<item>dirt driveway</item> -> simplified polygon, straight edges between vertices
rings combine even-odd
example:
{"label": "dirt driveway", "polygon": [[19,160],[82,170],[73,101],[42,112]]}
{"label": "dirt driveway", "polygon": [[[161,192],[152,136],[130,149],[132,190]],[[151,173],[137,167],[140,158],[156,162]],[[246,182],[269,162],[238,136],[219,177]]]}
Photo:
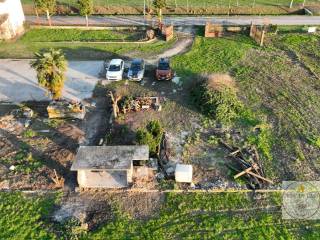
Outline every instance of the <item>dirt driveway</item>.
{"label": "dirt driveway", "polygon": [[[33,100],[41,101],[42,100],[48,100],[45,90],[39,87],[37,83],[36,73],[29,65],[30,60],[26,60],[0,59],[0,101],[4,101],[19,102]],[[99,79],[99,73],[101,72],[103,65],[103,61],[68,61],[68,68],[66,76],[65,88],[64,86],[63,96],[68,99],[80,100],[91,97],[94,88]]]}

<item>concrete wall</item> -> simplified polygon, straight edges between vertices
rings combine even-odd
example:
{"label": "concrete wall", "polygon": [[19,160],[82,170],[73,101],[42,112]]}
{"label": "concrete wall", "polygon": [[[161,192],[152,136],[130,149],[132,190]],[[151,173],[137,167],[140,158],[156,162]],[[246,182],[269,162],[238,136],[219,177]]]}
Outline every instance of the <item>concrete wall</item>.
{"label": "concrete wall", "polygon": [[[0,2],[0,15],[5,14],[9,14],[8,19],[6,24],[2,26],[0,26],[2,28],[2,32],[4,31],[6,32],[6,36],[0,36],[0,39],[8,39],[9,35],[11,39],[23,33],[24,31],[24,26],[25,18],[24,14],[20,0],[7,0],[3,2]],[[7,34],[10,33],[10,35]]]}
{"label": "concrete wall", "polygon": [[130,170],[128,171],[124,170],[118,171],[98,171],[82,170],[78,170],[78,174],[77,178],[79,186],[79,187],[88,188],[121,188],[128,187],[128,179],[130,180],[129,174]]}

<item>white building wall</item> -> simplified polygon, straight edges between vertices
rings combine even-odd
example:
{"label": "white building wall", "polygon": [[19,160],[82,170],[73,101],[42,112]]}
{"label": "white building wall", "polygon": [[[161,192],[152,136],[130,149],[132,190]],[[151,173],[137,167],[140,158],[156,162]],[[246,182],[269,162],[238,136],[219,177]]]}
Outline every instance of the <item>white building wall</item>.
{"label": "white building wall", "polygon": [[82,170],[78,170],[77,173],[77,180],[80,188],[123,188],[128,186],[128,180],[127,182],[128,177],[127,172],[126,170],[118,171],[98,171]]}
{"label": "white building wall", "polygon": [[9,29],[13,32],[14,36],[23,32],[23,27],[25,20],[24,11],[23,13],[22,5],[20,0],[7,0],[4,2],[0,2],[0,15],[3,14],[8,14],[9,16],[8,20],[10,28],[12,29]]}

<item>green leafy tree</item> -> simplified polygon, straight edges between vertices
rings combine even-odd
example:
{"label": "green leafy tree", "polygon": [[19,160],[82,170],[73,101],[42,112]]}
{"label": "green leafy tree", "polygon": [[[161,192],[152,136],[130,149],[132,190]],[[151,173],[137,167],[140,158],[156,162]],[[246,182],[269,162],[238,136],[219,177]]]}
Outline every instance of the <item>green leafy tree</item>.
{"label": "green leafy tree", "polygon": [[49,49],[48,51],[43,52],[39,53],[35,53],[36,59],[30,63],[31,67],[35,69],[37,73],[37,76],[39,85],[47,89],[51,94],[53,99],[59,99],[62,95],[62,90],[64,85],[65,77],[65,73],[67,69],[67,62],[63,53],[62,50]]}
{"label": "green leafy tree", "polygon": [[89,24],[88,17],[89,16],[93,13],[93,1],[91,0],[79,0],[78,2],[79,8],[79,12],[81,16],[85,16],[86,20],[86,26],[88,27]]}
{"label": "green leafy tree", "polygon": [[46,14],[49,25],[50,26],[52,25],[51,20],[51,15],[53,15],[55,13],[56,9],[56,0],[35,0],[35,5],[36,9],[46,12]]}
{"label": "green leafy tree", "polygon": [[156,8],[160,22],[162,21],[162,9],[166,7],[167,5],[167,4],[166,0],[154,0],[153,2],[153,6]]}

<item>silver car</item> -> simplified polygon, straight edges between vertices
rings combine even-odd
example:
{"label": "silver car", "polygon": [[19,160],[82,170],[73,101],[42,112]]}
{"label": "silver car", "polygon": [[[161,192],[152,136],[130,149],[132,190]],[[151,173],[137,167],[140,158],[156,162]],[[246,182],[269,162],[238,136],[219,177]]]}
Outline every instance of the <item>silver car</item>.
{"label": "silver car", "polygon": [[145,63],[143,59],[135,59],[133,60],[132,61],[130,67],[128,71],[128,79],[134,81],[140,81],[144,78],[145,68]]}

